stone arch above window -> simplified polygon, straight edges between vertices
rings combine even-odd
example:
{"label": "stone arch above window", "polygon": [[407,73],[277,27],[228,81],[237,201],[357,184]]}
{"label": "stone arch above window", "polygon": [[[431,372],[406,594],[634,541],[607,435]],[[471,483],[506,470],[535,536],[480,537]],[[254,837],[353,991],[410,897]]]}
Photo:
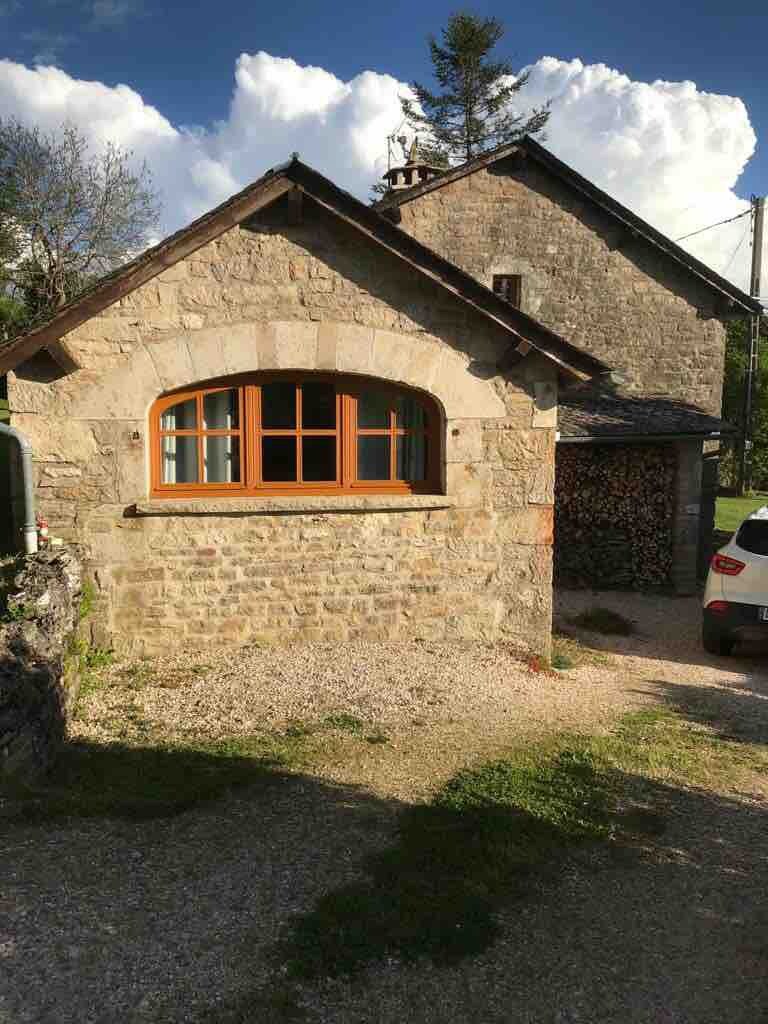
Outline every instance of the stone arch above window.
{"label": "stone arch above window", "polygon": [[442,418],[437,402],[425,393],[368,376],[316,372],[268,371],[219,379],[164,395],[150,409],[152,495],[158,497],[235,496],[350,493],[355,494],[436,493],[440,486]]}
{"label": "stone arch above window", "polygon": [[491,381],[471,373],[469,356],[440,341],[416,332],[404,333],[340,322],[275,321],[230,324],[225,327],[205,328],[142,343],[124,362],[100,376],[97,387],[91,374],[84,374],[82,392],[78,397],[78,418],[142,419],[158,394],[182,388],[190,381],[213,379],[221,376],[273,370],[323,371],[364,374],[429,392],[439,401],[448,420],[459,418],[494,418],[506,416],[504,404]]}

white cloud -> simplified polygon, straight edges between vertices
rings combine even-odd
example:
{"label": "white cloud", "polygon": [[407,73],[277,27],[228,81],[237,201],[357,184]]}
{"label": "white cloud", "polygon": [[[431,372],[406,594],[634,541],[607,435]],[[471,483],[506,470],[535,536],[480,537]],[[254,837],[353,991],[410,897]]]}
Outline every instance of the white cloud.
{"label": "white cloud", "polygon": [[[547,127],[547,145],[556,155],[673,239],[737,214],[749,204],[734,191],[735,183],[755,149],[756,138],[743,102],[738,98],[701,92],[692,81],[639,83],[602,64],[585,66],[579,59],[567,62],[546,56],[532,66],[529,83],[520,95],[534,105],[552,97],[552,114]],[[749,217],[702,234],[684,243],[689,250],[721,274],[749,225]],[[748,280],[748,238],[730,265],[728,276],[744,287]]]}
{"label": "white cloud", "polygon": [[[0,116],[14,115],[49,128],[73,120],[96,144],[110,138],[147,160],[164,195],[164,231],[171,231],[213,206],[297,150],[303,159],[364,200],[386,163],[386,138],[401,122],[399,98],[408,87],[391,76],[367,71],[345,83],[328,71],[262,53],[241,55],[235,67],[235,86],[227,117],[206,130],[175,127],[132,88],[78,80],[55,67],[28,68],[10,61],[0,61]],[[740,211],[746,204],[733,187],[754,148],[755,139],[745,107],[739,99],[700,92],[693,83],[638,83],[605,66],[545,57],[532,66],[530,82],[520,96],[528,106],[553,98],[546,145],[562,159],[673,238]],[[721,271],[749,224],[748,217],[685,243],[716,270]],[[743,243],[727,274],[742,287],[747,281],[748,244]]]}
{"label": "white cloud", "polygon": [[134,16],[141,13],[142,9],[141,0],[90,0],[84,7],[91,15],[91,26],[99,28],[104,27],[113,27],[122,23]]}

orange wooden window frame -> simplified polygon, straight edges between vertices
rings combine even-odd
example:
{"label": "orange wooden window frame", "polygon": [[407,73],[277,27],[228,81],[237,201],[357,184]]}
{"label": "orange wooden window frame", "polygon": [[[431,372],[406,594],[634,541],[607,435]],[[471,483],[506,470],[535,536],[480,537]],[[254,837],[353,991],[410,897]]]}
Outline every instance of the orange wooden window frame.
{"label": "orange wooden window frame", "polygon": [[[151,495],[160,498],[231,497],[294,495],[437,493],[440,488],[440,416],[435,400],[420,392],[373,378],[355,377],[333,374],[272,371],[259,374],[220,379],[195,388],[178,390],[158,398],[150,410],[150,447]],[[162,438],[167,436],[197,436],[198,478],[204,473],[203,442],[207,436],[235,436],[239,439],[240,481],[230,483],[163,483]],[[263,428],[261,424],[261,385],[279,381],[296,385],[296,415],[294,428]],[[263,481],[261,466],[262,437],[296,437],[296,481]],[[332,383],[336,393],[336,427],[323,429],[305,428],[302,421],[302,383]],[[302,481],[302,437],[331,436],[336,437],[336,478],[332,481]],[[360,480],[357,475],[357,439],[363,436],[388,436],[390,440],[390,480]],[[422,433],[426,440],[426,471],[424,481],[396,480],[397,437]],[[206,394],[236,389],[239,413],[237,429],[203,430],[203,401]],[[359,428],[357,424],[357,402],[360,395],[369,390],[386,393],[390,404],[388,426],[380,428]],[[161,429],[161,417],[171,406],[190,400],[196,401],[196,429],[168,431]],[[397,425],[395,406],[398,397],[410,397],[420,404],[424,412],[426,426],[422,431]]]}

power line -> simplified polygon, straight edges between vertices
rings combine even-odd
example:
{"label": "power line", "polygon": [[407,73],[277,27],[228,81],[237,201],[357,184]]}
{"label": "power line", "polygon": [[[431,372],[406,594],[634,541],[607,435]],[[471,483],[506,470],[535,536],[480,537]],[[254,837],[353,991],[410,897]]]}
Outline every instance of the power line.
{"label": "power line", "polygon": [[721,276],[725,276],[734,259],[748,235],[751,225],[748,225],[736,247],[733,251],[730,258],[721,272]]}
{"label": "power line", "polygon": [[751,206],[739,214],[735,216],[707,226],[685,235],[679,238],[675,239],[676,243],[704,232],[718,226],[733,222],[751,213],[752,209]]}

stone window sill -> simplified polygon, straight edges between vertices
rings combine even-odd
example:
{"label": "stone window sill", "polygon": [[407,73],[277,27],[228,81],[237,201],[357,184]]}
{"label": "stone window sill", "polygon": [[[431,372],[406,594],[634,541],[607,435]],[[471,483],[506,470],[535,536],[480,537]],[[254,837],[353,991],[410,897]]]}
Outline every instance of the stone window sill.
{"label": "stone window sill", "polygon": [[198,499],[190,500],[159,499],[137,502],[130,510],[132,515],[144,517],[153,516],[179,517],[184,516],[249,516],[258,515],[419,511],[439,510],[456,507],[456,499],[442,495],[413,494],[409,495],[315,495],[277,497],[249,498]]}

